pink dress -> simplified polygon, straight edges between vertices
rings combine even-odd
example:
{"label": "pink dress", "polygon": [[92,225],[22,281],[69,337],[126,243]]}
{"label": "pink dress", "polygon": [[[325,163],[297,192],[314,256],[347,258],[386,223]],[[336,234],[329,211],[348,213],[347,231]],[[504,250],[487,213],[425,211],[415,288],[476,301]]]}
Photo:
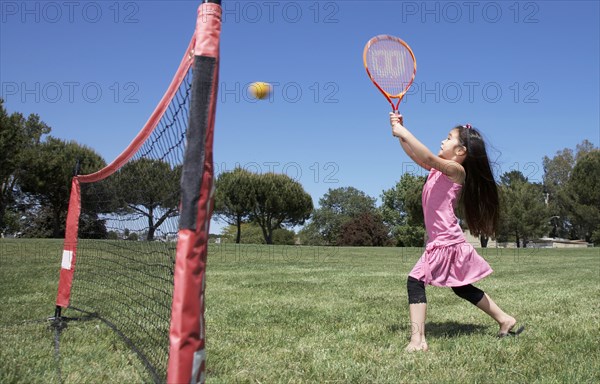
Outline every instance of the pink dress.
{"label": "pink dress", "polygon": [[489,265],[466,240],[454,212],[454,208],[461,189],[462,185],[452,182],[448,177],[438,170],[432,168],[423,189],[422,198],[425,226],[427,231],[428,239],[425,252],[408,275],[431,285],[443,287],[456,287],[470,284],[487,276],[493,272]]}

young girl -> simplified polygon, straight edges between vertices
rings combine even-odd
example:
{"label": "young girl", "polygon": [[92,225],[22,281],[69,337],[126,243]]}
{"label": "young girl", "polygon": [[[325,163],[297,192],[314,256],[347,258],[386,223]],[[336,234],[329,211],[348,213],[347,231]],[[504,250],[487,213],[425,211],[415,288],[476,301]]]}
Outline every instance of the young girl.
{"label": "young girl", "polygon": [[495,236],[499,214],[499,201],[497,188],[490,166],[484,142],[479,132],[469,125],[455,127],[442,142],[438,156],[433,154],[402,125],[402,115],[390,113],[393,136],[399,137],[402,147],[412,160],[430,172],[422,194],[422,202],[428,239],[425,252],[409,274],[407,284],[410,318],[413,328],[410,342],[405,350],[410,351],[428,350],[425,334],[426,304],[425,285],[451,287],[458,296],[472,303],[489,315],[499,324],[499,337],[517,335],[523,331],[524,326],[513,332],[517,319],[502,311],[487,294],[471,284],[491,274],[492,270],[488,264],[465,239],[454,212],[456,202],[462,207],[470,232],[474,235]]}

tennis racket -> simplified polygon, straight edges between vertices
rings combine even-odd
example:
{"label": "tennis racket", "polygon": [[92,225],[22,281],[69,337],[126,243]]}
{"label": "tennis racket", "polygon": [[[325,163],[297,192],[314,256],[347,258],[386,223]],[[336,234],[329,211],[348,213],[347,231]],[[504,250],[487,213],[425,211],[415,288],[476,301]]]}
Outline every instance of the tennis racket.
{"label": "tennis racket", "polygon": [[394,113],[398,113],[398,109],[400,102],[410,87],[414,80],[416,73],[416,62],[414,54],[408,45],[402,40],[396,37],[388,35],[379,35],[370,39],[365,46],[363,56],[365,68],[370,79],[386,98],[391,105]]}

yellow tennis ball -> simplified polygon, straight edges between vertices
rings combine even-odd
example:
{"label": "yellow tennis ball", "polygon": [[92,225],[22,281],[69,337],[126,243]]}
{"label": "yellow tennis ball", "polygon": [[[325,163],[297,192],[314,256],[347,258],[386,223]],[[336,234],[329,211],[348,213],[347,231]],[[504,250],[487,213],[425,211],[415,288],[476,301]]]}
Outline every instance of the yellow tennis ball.
{"label": "yellow tennis ball", "polygon": [[253,97],[260,100],[264,99],[268,97],[271,91],[271,85],[265,82],[255,82],[251,84],[250,83],[249,90],[250,92]]}

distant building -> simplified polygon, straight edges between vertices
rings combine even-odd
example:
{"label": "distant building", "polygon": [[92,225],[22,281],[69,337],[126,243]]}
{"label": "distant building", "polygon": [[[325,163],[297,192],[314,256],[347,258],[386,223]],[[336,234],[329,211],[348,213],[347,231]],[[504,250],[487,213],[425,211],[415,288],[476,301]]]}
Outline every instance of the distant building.
{"label": "distant building", "polygon": [[541,238],[534,241],[534,246],[544,248],[583,248],[592,247],[593,244],[588,243],[584,240],[572,240],[556,238]]}
{"label": "distant building", "polygon": [[[527,247],[544,248],[585,248],[593,246],[592,244],[588,243],[584,240],[571,240],[565,239],[544,237],[539,239],[529,240],[527,243]],[[498,243],[494,240],[490,239],[488,241],[487,248],[516,248],[516,242]],[[481,247],[481,243],[479,238],[474,236],[467,230],[464,233],[467,241],[475,247]]]}

